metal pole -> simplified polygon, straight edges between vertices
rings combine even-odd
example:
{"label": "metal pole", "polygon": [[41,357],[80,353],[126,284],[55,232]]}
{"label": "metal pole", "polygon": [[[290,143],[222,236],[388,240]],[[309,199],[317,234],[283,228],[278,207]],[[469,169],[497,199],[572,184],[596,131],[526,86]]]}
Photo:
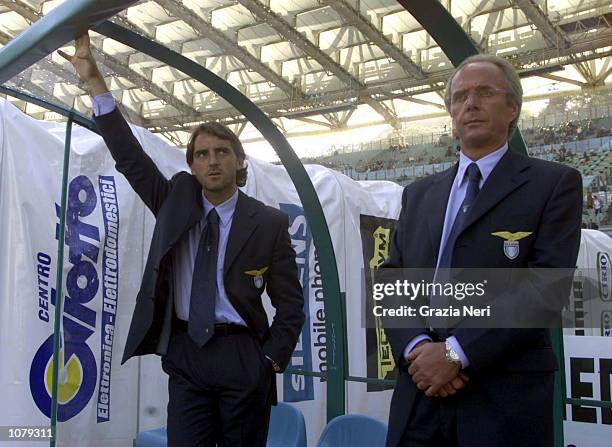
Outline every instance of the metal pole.
{"label": "metal pole", "polygon": [[563,424],[565,409],[565,405],[567,396],[565,372],[565,359],[563,343],[563,336],[562,329],[556,328],[551,330],[551,339],[554,350],[557,356],[558,366],[558,372],[555,376],[555,390],[553,406],[554,428],[554,447],[564,447],[564,441]]}
{"label": "metal pole", "polygon": [[63,278],[64,241],[65,237],[65,213],[66,207],[70,148],[71,134],[73,118],[70,113],[66,127],[63,170],[62,179],[62,186],[58,245],[56,275],[56,295],[53,346],[52,374],[51,393],[52,397],[51,404],[51,414],[50,423],[52,435],[50,442],[50,447],[55,447],[57,432],[58,383],[59,364],[64,359],[60,359],[59,351],[60,345],[60,334],[62,312],[63,294],[62,288]]}

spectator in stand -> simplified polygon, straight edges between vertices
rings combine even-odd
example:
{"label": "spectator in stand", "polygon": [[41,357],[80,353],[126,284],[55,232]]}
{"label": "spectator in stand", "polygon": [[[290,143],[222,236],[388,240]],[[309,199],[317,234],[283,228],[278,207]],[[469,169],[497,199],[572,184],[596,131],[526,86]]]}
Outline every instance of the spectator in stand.
{"label": "spectator in stand", "polygon": [[602,203],[600,199],[596,196],[593,201],[593,207],[596,217],[601,211],[602,207]]}
{"label": "spectator in stand", "polygon": [[594,199],[591,192],[590,191],[587,193],[586,202],[586,207],[587,211],[593,209],[594,207]]}

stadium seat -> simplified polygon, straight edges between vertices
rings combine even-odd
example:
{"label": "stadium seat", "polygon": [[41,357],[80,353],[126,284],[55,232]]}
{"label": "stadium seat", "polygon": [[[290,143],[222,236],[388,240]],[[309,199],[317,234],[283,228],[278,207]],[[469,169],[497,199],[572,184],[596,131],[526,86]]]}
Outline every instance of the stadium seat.
{"label": "stadium seat", "polygon": [[140,432],[138,433],[135,441],[134,442],[134,447],[167,447],[167,441],[166,426],[161,428]]}
{"label": "stadium seat", "polygon": [[301,411],[296,407],[286,403],[279,402],[277,406],[272,406],[269,430],[268,434],[267,447],[306,447],[307,443],[305,421]]}
{"label": "stadium seat", "polygon": [[[273,406],[271,412],[270,423],[267,443],[267,447],[307,447],[305,420],[300,410],[293,406],[279,401],[278,406]],[[167,447],[167,442],[166,427],[155,429],[138,433],[133,447]]]}
{"label": "stadium seat", "polygon": [[325,428],[316,447],[383,447],[385,443],[387,431],[387,425],[379,420],[363,415],[343,415],[332,420]]}

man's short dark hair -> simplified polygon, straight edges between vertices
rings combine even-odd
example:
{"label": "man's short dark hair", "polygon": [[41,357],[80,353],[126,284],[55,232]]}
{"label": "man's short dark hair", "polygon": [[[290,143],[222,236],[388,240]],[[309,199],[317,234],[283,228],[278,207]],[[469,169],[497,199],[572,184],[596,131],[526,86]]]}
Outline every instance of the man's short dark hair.
{"label": "man's short dark hair", "polygon": [[[229,141],[236,157],[239,159],[246,160],[246,155],[244,149],[239,139],[233,131],[226,126],[217,122],[211,122],[198,125],[192,132],[187,144],[186,159],[188,165],[190,166],[193,162],[195,140],[199,135],[204,134],[211,135],[223,140]],[[246,185],[247,175],[247,168],[245,165],[244,168],[237,170],[236,184],[241,187]]]}

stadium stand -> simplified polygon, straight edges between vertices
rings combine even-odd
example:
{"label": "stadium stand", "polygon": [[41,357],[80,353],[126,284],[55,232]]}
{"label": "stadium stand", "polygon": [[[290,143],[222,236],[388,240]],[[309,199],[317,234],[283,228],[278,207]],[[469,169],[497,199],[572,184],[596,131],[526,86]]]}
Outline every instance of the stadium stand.
{"label": "stadium stand", "polygon": [[[606,116],[601,118],[575,119],[562,121],[557,124],[523,129],[522,133],[528,147],[530,155],[538,158],[564,163],[577,169],[582,173],[585,198],[583,222],[585,228],[595,228],[612,223],[612,209],[610,205],[612,193],[612,117]],[[336,149],[331,155],[317,158],[303,159],[303,163],[316,163],[338,171],[356,180],[387,180],[406,185],[424,176],[447,169],[457,160],[457,146],[448,133],[438,135],[429,135],[420,138],[423,143],[419,143],[419,137],[391,139],[368,142],[357,146],[351,145]],[[589,194],[594,198],[587,200]]]}

